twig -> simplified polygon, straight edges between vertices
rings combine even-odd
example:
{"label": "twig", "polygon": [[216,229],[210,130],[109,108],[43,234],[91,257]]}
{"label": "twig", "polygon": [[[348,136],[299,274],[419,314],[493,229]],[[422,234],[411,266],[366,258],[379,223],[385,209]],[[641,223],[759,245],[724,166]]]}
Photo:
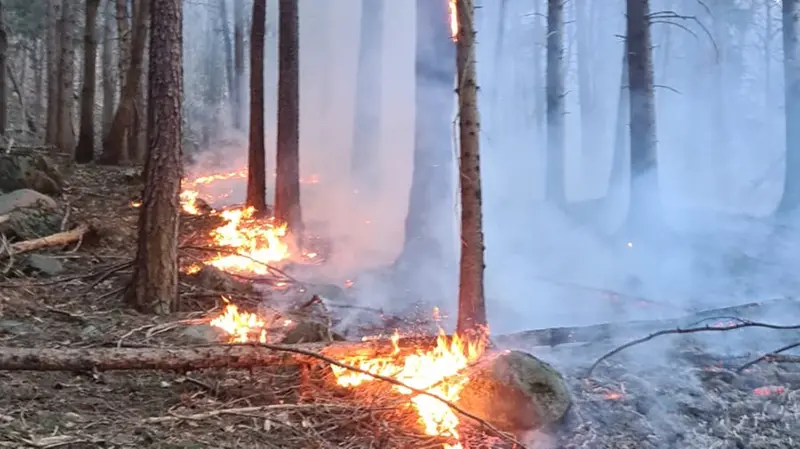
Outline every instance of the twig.
{"label": "twig", "polygon": [[159,423],[183,420],[199,420],[206,419],[223,415],[237,415],[247,413],[265,412],[269,411],[284,410],[313,409],[326,407],[342,409],[343,408],[352,408],[348,406],[340,404],[324,404],[309,403],[305,404],[274,404],[262,406],[255,406],[232,408],[220,409],[188,415],[183,415],[173,414],[169,416],[163,416],[147,418],[142,421],[145,423]]}
{"label": "twig", "polygon": [[660,336],[675,334],[689,334],[701,332],[719,332],[751,327],[765,328],[779,330],[793,330],[800,329],[800,325],[777,325],[766,323],[741,320],[736,324],[725,326],[718,326],[708,325],[700,327],[671,329],[659,331],[629,342],[614,349],[603,355],[594,362],[588,370],[586,377],[590,376],[596,367],[603,361],[617,354],[630,347],[643,343]]}
{"label": "twig", "polygon": [[797,343],[790,344],[775,350],[749,362],[736,369],[736,373],[741,373],[746,369],[759,363],[763,361],[776,361],[777,355],[781,353],[795,348],[800,347],[800,342],[795,342]]}

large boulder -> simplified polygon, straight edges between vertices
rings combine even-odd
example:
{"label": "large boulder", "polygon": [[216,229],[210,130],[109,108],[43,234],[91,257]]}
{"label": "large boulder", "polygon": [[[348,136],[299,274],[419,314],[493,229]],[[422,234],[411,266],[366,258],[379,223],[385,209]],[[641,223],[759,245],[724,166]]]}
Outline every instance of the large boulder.
{"label": "large boulder", "polygon": [[56,202],[51,198],[36,191],[28,189],[21,189],[0,196],[0,233],[7,237],[23,240],[45,236],[58,232],[61,225],[62,215],[58,209]]}
{"label": "large boulder", "polygon": [[466,373],[469,379],[457,402],[459,406],[503,430],[518,433],[547,428],[560,422],[571,406],[571,396],[563,376],[548,364],[529,354],[519,351],[505,351],[486,355],[477,363],[469,368]]}
{"label": "large boulder", "polygon": [[61,194],[63,187],[63,179],[55,164],[44,155],[0,154],[0,191],[11,191],[21,189],[31,189],[47,195]]}

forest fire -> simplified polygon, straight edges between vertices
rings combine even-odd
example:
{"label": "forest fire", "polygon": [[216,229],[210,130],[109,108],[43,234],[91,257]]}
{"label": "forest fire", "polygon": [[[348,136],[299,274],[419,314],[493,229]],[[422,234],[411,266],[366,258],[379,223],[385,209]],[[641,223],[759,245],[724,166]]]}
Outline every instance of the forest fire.
{"label": "forest fire", "polygon": [[452,40],[456,42],[457,38],[459,29],[458,15],[457,6],[457,0],[449,0],[449,20],[451,36]]}
{"label": "forest fire", "polygon": [[[357,356],[340,359],[342,363],[379,375],[395,379],[410,387],[425,391],[449,401],[457,401],[460,393],[470,380],[462,371],[481,356],[485,349],[486,335],[473,339],[460,338],[457,334],[449,339],[441,329],[435,347],[429,351],[417,350],[412,353],[400,349],[400,334],[395,332],[391,339],[395,349],[390,356],[371,358]],[[410,396],[408,404],[416,410],[419,423],[427,435],[450,439],[454,442],[443,444],[443,449],[461,449],[458,416],[449,406],[432,397],[417,394],[405,387],[395,386],[393,391]],[[233,304],[227,304],[225,311],[209,323],[228,334],[230,343],[268,342],[269,320],[252,313],[242,312]],[[337,384],[343,387],[354,388],[374,380],[372,376],[331,365]],[[278,322],[276,328],[292,326],[291,319]]]}

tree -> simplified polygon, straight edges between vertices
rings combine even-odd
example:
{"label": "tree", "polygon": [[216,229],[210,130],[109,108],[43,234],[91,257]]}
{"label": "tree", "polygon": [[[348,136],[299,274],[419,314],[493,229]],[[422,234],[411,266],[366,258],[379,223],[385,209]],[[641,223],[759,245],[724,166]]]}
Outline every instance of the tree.
{"label": "tree", "polygon": [[95,37],[96,19],[101,0],[87,0],[85,10],[84,56],[83,83],[80,107],[81,109],[80,133],[74,157],[77,163],[88,163],[94,158],[94,112],[96,81],[96,67],[97,49]]}
{"label": "tree", "polygon": [[58,130],[59,110],[60,105],[59,100],[59,77],[61,72],[60,67],[60,50],[59,41],[61,37],[60,34],[59,22],[61,17],[61,0],[49,0],[47,12],[47,71],[47,97],[46,120],[45,144],[54,145],[57,143]]}
{"label": "tree", "polygon": [[250,118],[247,190],[246,204],[260,214],[266,213],[266,178],[265,155],[264,118],[264,48],[266,20],[266,0],[254,0],[253,8],[251,34],[250,95]]}
{"label": "tree", "polygon": [[797,211],[800,206],[800,130],[796,125],[800,120],[800,58],[798,42],[798,33],[800,29],[800,0],[783,0],[782,12],[783,22],[784,67],[785,99],[786,166],[783,193],[777,211],[779,215],[787,215]]}
{"label": "tree", "polygon": [[61,18],[57,27],[60,41],[58,86],[58,109],[57,128],[55,145],[61,152],[71,152],[75,147],[75,134],[73,126],[74,81],[75,63],[75,48],[73,34],[75,30],[75,5],[68,1],[64,1],[61,6]]}
{"label": "tree", "polygon": [[279,63],[277,136],[275,198],[274,216],[279,223],[286,223],[288,230],[299,240],[303,232],[300,198],[299,149],[299,31],[298,0],[279,0]]}
{"label": "tree", "polygon": [[128,301],[141,311],[160,314],[166,314],[177,309],[178,285],[178,261],[177,250],[180,203],[179,198],[181,174],[182,137],[182,93],[183,89],[182,48],[182,0],[154,0],[144,3],[152,6],[152,33],[150,39],[148,102],[148,152],[144,172],[145,184],[139,222],[138,247],[133,282],[127,293]]}
{"label": "tree", "polygon": [[350,166],[351,178],[358,193],[368,193],[378,188],[378,168],[376,162],[380,141],[381,111],[381,93],[383,30],[384,0],[362,1],[358,65],[356,86],[354,139]]}
{"label": "tree", "polygon": [[116,80],[114,73],[114,53],[113,49],[114,35],[114,28],[113,1],[108,0],[105,6],[103,21],[102,70],[102,89],[103,93],[102,122],[102,131],[101,135],[104,136],[109,132],[113,120],[115,104]]}
{"label": "tree", "polygon": [[648,213],[657,210],[659,203],[657,175],[657,155],[654,86],[654,74],[652,60],[652,44],[649,19],[649,0],[627,0],[627,45],[630,110],[630,159],[631,169],[630,204],[627,223],[630,230],[635,232],[644,230]]}
{"label": "tree", "polygon": [[546,164],[547,168],[546,195],[547,199],[557,205],[562,206],[566,203],[564,179],[565,136],[564,73],[563,48],[564,30],[564,5],[563,0],[548,0],[548,8],[547,25],[548,29],[547,40],[546,96],[547,136]]}
{"label": "tree", "polygon": [[234,124],[235,129],[242,129],[242,116],[244,105],[243,95],[244,85],[244,0],[233,0],[234,15],[234,92],[232,92],[233,98]]}
{"label": "tree", "polygon": [[452,203],[453,191],[452,181],[453,157],[452,136],[453,86],[455,75],[455,48],[451,34],[447,1],[416,0],[415,110],[415,123],[413,167],[408,211],[405,222],[405,235],[402,252],[395,263],[397,277],[396,282],[412,295],[433,297],[439,300],[446,293],[441,286],[450,282],[442,280],[452,267],[455,273],[455,241]]}
{"label": "tree", "polygon": [[7,71],[8,33],[5,17],[6,13],[6,6],[0,0],[0,135],[4,136],[6,133],[8,119],[7,114],[8,109],[7,100],[6,71]]}
{"label": "tree", "polygon": [[484,294],[484,238],[482,228],[482,202],[479,147],[480,122],[478,108],[478,89],[475,62],[475,46],[474,9],[473,0],[457,0],[458,33],[456,46],[457,88],[459,103],[459,132],[460,154],[459,170],[461,206],[461,249],[457,331],[461,334],[486,329],[487,321]]}

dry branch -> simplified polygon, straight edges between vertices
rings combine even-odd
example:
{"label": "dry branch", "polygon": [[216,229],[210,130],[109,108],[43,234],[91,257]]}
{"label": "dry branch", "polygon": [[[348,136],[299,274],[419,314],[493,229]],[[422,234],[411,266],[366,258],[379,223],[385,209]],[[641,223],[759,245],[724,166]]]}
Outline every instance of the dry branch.
{"label": "dry branch", "polygon": [[739,318],[744,314],[756,312],[765,312],[771,309],[778,309],[788,306],[800,306],[800,302],[793,298],[778,298],[762,301],[749,303],[742,305],[707,310],[674,319],[650,320],[642,320],[622,322],[615,322],[586,326],[564,327],[529,330],[511,334],[501,335],[491,338],[496,343],[502,345],[512,345],[517,342],[522,343],[526,346],[554,346],[573,343],[593,342],[618,338],[634,338],[658,329],[671,328],[692,327],[703,321],[715,319],[726,319],[731,316]]}
{"label": "dry branch", "polygon": [[55,246],[59,246],[75,242],[81,239],[93,229],[89,224],[82,224],[77,227],[69,231],[61,232],[47,236],[35,239],[17,242],[10,245],[10,249],[13,254],[18,254]]}

